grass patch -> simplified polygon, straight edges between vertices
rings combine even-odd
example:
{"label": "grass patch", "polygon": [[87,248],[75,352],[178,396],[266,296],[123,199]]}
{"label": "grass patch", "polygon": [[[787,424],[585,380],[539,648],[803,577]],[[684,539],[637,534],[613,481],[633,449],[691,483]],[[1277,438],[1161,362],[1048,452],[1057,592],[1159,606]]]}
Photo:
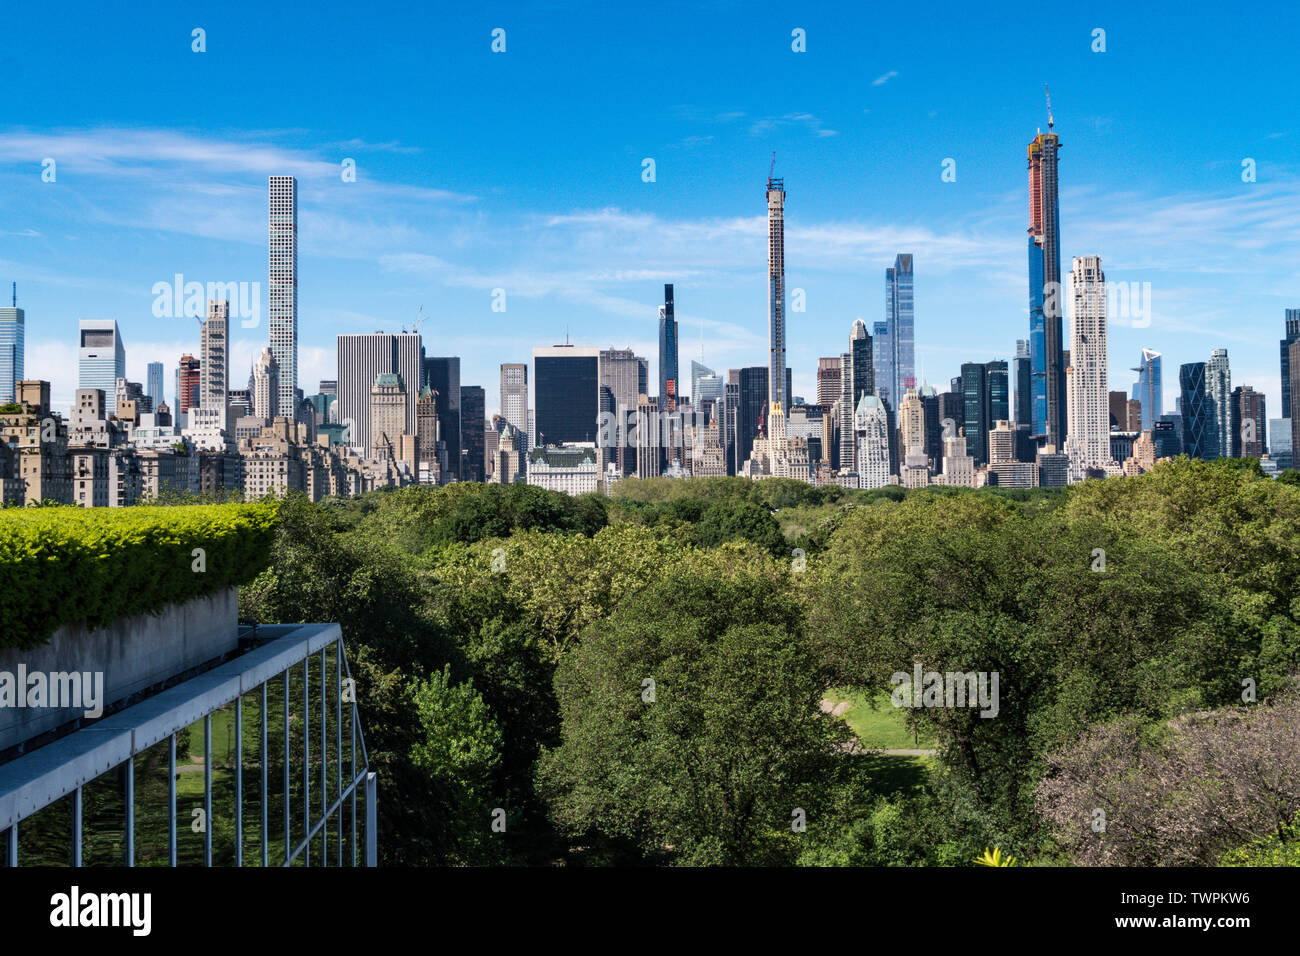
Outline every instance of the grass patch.
{"label": "grass patch", "polygon": [[908,711],[894,707],[888,693],[882,692],[873,697],[865,690],[839,687],[828,690],[823,697],[837,705],[847,702],[848,708],[839,716],[849,725],[860,745],[866,749],[935,749],[936,741],[925,733],[918,734],[907,723]]}

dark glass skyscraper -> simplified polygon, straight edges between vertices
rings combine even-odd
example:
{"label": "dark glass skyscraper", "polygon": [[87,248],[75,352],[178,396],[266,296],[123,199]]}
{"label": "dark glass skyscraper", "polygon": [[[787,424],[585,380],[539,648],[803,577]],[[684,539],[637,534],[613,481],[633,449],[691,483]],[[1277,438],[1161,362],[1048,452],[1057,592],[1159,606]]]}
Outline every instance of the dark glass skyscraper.
{"label": "dark glass skyscraper", "polygon": [[766,423],[765,411],[769,400],[768,369],[764,367],[746,367],[739,370],[738,406],[736,412],[735,461],[737,474],[751,455],[754,440],[758,433],[761,422]]}
{"label": "dark glass skyscraper", "polygon": [[988,393],[988,430],[996,427],[998,421],[1010,421],[1010,401],[1008,363],[1002,359],[986,363],[986,386]]}
{"label": "dark glass skyscraper", "polygon": [[537,347],[533,351],[536,442],[538,446],[574,443],[596,442],[598,437],[599,393],[599,349],[570,346]]}
{"label": "dark glass skyscraper", "polygon": [[460,357],[426,357],[423,361],[424,384],[435,392],[435,405],[442,440],[447,456],[447,472],[442,479],[444,483],[454,480],[461,480],[462,444],[461,415]]}
{"label": "dark glass skyscraper", "polygon": [[1289,349],[1291,344],[1300,340],[1300,309],[1285,309],[1285,336],[1280,342],[1281,378],[1282,401],[1280,414],[1284,417],[1291,417],[1291,366],[1289,356]]}
{"label": "dark glass skyscraper", "polygon": [[863,395],[875,394],[873,343],[871,336],[867,334],[865,323],[859,318],[852,326],[850,344],[852,395],[853,409]]}
{"label": "dark glass skyscraper", "polygon": [[1206,362],[1187,363],[1180,367],[1181,416],[1182,422],[1182,452],[1193,458],[1214,458],[1217,454],[1217,434],[1214,427],[1213,412],[1207,391],[1206,372]]}
{"label": "dark glass skyscraper", "polygon": [[461,433],[463,448],[461,480],[484,482],[486,443],[485,391],[481,386],[461,386],[460,395]]}
{"label": "dark glass skyscraper", "polygon": [[1049,133],[1037,135],[1028,147],[1030,218],[1028,229],[1028,255],[1031,369],[1034,415],[1034,433],[1061,452],[1067,433],[1062,321],[1063,293],[1060,282],[1058,175],[1059,138],[1052,131],[1054,125],[1049,111]]}
{"label": "dark glass skyscraper", "polygon": [[659,312],[659,409],[665,411],[671,411],[676,409],[680,394],[679,354],[678,343],[678,328],[674,311],[674,290],[672,284],[664,284],[664,303]]}
{"label": "dark glass skyscraper", "polygon": [[967,454],[974,458],[977,466],[987,463],[987,432],[990,427],[989,418],[987,380],[987,366],[981,363],[968,363],[961,365],[961,377],[964,424]]}

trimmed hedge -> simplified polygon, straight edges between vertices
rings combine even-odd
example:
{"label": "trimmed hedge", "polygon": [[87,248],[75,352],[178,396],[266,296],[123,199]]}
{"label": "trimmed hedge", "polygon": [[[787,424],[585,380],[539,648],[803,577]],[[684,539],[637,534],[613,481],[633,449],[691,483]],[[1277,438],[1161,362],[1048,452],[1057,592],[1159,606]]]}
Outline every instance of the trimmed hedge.
{"label": "trimmed hedge", "polygon": [[[214,593],[249,581],[267,566],[277,527],[277,511],[273,503],[156,507],[144,506],[121,509],[61,507],[0,510],[0,646],[28,649],[42,644],[63,624],[84,623],[91,628],[104,626],[120,617],[161,610],[167,605]],[[205,571],[193,571],[196,547],[204,550]]]}

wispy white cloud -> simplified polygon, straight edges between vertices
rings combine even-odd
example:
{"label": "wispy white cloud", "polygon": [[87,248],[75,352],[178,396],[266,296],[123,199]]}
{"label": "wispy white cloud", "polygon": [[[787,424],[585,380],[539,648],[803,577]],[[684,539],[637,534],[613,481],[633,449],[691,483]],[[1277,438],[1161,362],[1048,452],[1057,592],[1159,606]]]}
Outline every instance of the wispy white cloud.
{"label": "wispy white cloud", "polygon": [[759,135],[764,135],[779,128],[794,126],[803,126],[818,137],[829,137],[838,135],[838,131],[824,127],[822,119],[812,113],[789,113],[781,116],[761,118],[750,125],[750,134]]}
{"label": "wispy white cloud", "polygon": [[896,70],[891,70],[884,74],[883,74],[872,81],[872,86],[881,86],[886,84],[891,79],[899,75]]}

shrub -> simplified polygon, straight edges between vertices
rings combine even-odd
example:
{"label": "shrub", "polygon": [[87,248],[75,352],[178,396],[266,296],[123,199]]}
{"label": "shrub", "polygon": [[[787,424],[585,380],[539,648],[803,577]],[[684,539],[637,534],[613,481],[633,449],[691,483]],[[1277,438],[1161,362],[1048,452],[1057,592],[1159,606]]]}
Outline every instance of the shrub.
{"label": "shrub", "polygon": [[[61,625],[81,623],[99,628],[122,616],[159,611],[167,605],[210,594],[252,579],[268,563],[278,513],[272,503],[251,504],[115,509],[7,509],[0,514],[0,645],[25,649],[41,645]],[[195,549],[202,549],[202,571],[197,570]]]}

